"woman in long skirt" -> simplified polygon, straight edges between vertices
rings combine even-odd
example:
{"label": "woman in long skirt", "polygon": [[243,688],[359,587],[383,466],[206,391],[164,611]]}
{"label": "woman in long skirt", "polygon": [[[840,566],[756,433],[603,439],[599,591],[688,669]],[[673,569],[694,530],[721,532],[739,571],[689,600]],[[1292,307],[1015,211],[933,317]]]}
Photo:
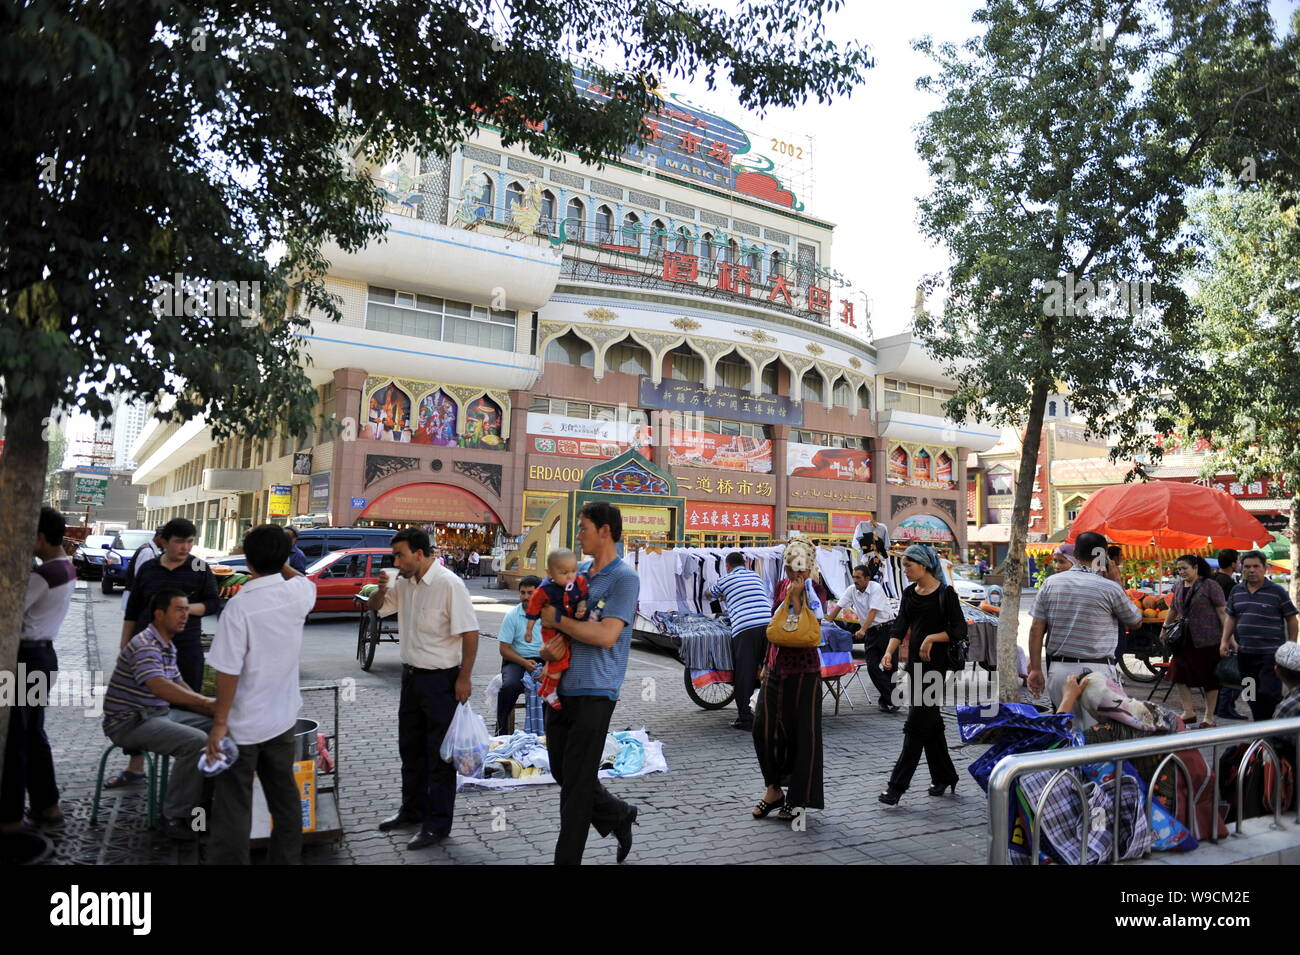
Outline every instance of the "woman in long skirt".
{"label": "woman in long skirt", "polygon": [[[778,819],[792,820],[800,809],[823,809],[820,656],[816,647],[802,648],[782,647],[772,644],[769,649],[754,719],[753,740],[767,790],[753,810],[754,818],[763,818],[779,807]],[[824,611],[810,580],[812,547],[792,542],[786,547],[785,559],[789,580],[789,610],[798,616],[806,605],[820,622]]]}

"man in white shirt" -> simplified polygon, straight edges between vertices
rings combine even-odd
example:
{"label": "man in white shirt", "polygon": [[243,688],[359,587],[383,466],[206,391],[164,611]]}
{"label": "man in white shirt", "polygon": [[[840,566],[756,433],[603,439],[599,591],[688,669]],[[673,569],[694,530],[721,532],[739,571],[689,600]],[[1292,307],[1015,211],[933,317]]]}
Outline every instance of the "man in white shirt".
{"label": "man in white shirt", "polygon": [[391,543],[395,563],[400,575],[391,589],[386,574],[367,605],[385,616],[396,609],[403,671],[398,716],[398,743],[402,766],[402,804],[398,812],[379,823],[381,832],[419,823],[421,829],[406,845],[414,851],[440,842],[449,835],[453,820],[456,784],[456,769],[440,757],[440,747],[459,703],[468,701],[479,635],[477,620],[466,585],[454,573],[433,561],[428,533],[415,527],[398,531]]}
{"label": "man in white shirt", "polygon": [[863,640],[868,674],[880,695],[878,708],[887,713],[896,712],[899,707],[892,702],[891,675],[881,670],[880,665],[891,634],[891,625],[896,615],[882,586],[875,578],[879,571],[880,561],[874,558],[869,563],[857,565],[853,572],[853,587],[848,590],[839,604],[828,617],[834,621],[842,610],[852,610],[859,622],[857,629]]}
{"label": "man in white shirt", "polygon": [[236,762],[215,777],[208,855],[209,864],[248,864],[254,772],[260,782],[273,821],[268,862],[276,866],[301,863],[302,806],[294,777],[294,730],[301,705],[299,667],[304,622],[316,599],[316,585],[287,563],[292,546],[289,536],[279,525],[265,524],[248,531],[242,544],[251,580],[226,604],[220,616],[207,662],[216,670],[217,702],[207,746],[208,760],[220,760],[222,738],[228,736],[240,748]]}
{"label": "man in white shirt", "polygon": [[[42,506],[32,553],[43,562],[29,574],[17,659],[22,676],[18,681],[19,698],[12,710],[4,753],[4,773],[0,796],[0,830],[11,831],[23,828],[24,804],[30,803],[30,819],[38,825],[55,827],[64,823],[50,746],[44,728],[45,706],[57,675],[58,664],[53,642],[68,611],[76,579],[75,568],[62,547],[66,529],[65,520],[57,509]],[[43,676],[43,690],[31,699],[28,694],[39,674]]]}
{"label": "man in white shirt", "polygon": [[480,574],[480,556],[475,549],[471,549],[467,558],[468,564],[467,576],[477,578]]}

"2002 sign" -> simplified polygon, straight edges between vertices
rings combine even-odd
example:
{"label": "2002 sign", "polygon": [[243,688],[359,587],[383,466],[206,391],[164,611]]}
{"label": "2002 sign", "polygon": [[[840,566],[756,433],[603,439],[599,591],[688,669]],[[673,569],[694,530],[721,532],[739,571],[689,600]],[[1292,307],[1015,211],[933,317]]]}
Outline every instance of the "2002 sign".
{"label": "2002 sign", "polygon": [[773,138],[771,141],[771,147],[774,152],[786,155],[801,160],[804,158],[804,147]]}

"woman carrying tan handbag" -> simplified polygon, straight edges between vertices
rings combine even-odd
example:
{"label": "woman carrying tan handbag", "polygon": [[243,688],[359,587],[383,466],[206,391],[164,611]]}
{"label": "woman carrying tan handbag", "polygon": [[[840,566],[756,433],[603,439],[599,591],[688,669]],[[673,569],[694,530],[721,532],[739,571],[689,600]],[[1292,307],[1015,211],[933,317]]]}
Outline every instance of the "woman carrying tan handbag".
{"label": "woman carrying tan handbag", "polygon": [[755,709],[753,735],[757,757],[767,788],[752,813],[755,819],[764,818],[780,806],[779,819],[792,820],[804,809],[823,809],[820,660],[822,604],[810,582],[815,552],[809,544],[799,539],[785,546],[784,561],[790,584],[768,627],[769,650],[761,681],[759,699]]}

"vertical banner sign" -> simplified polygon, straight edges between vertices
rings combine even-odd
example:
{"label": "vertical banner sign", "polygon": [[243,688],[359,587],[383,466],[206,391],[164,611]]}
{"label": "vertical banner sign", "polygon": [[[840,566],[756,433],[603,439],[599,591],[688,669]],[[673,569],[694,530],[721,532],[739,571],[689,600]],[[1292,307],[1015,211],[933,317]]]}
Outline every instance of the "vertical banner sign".
{"label": "vertical banner sign", "polygon": [[288,485],[271,485],[269,489],[268,502],[268,517],[286,517],[290,515],[292,500],[292,487]]}

